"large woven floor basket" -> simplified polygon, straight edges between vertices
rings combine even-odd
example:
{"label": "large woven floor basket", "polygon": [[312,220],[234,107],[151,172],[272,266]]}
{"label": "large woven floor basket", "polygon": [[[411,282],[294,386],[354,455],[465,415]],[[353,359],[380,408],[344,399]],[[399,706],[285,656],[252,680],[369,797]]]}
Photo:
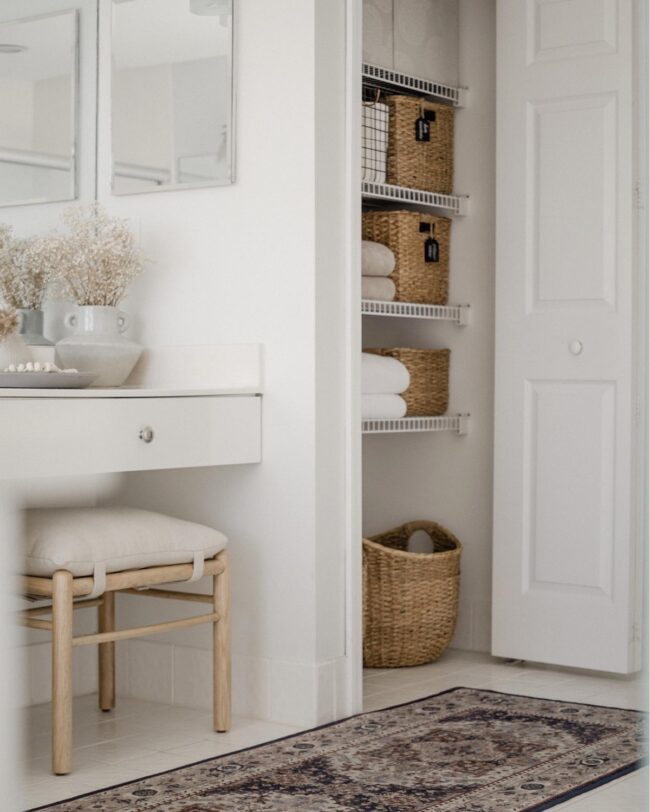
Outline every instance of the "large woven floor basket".
{"label": "large woven floor basket", "polygon": [[[395,269],[391,275],[396,287],[396,301],[442,305],[446,305],[448,300],[449,255],[451,219],[418,212],[397,210],[399,211],[370,211],[363,214],[363,239],[382,243],[392,250],[396,260]],[[427,255],[426,244],[429,239],[435,239],[439,248],[437,260],[431,262]]]}
{"label": "large woven floor basket", "polygon": [[[386,668],[418,665],[434,661],[441,656],[453,636],[457,618],[460,572],[461,543],[454,535],[438,524],[427,521],[415,521],[363,541],[363,658],[365,666]],[[434,552],[428,554],[407,552],[409,536],[416,530],[424,530],[433,542]]]}
{"label": "large woven floor basket", "polygon": [[364,352],[372,353],[395,358],[406,366],[410,375],[410,385],[402,395],[407,405],[406,416],[436,416],[444,414],[448,410],[449,390],[450,349],[377,348],[364,348]]}
{"label": "large woven floor basket", "polygon": [[[387,97],[389,112],[388,154],[387,159],[387,183],[451,195],[453,188],[454,108],[445,105],[433,103],[409,96],[391,95]],[[416,123],[421,116],[429,119],[429,141],[416,140]]]}

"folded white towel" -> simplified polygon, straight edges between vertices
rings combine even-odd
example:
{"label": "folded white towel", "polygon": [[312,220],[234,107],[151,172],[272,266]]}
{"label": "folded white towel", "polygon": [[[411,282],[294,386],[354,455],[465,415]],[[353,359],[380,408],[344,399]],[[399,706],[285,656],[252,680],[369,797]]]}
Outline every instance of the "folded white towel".
{"label": "folded white towel", "polygon": [[383,277],[388,276],[394,271],[396,262],[394,254],[391,249],[384,245],[373,241],[362,240],[362,275]]}
{"label": "folded white towel", "polygon": [[382,277],[364,276],[362,279],[362,298],[366,299],[384,301],[393,301],[396,294],[396,288],[394,283],[391,279]]}
{"label": "folded white towel", "polygon": [[410,375],[405,365],[396,359],[371,353],[363,353],[362,354],[362,394],[399,394],[405,391],[410,383]]}
{"label": "folded white towel", "polygon": [[407,407],[405,400],[400,395],[394,394],[364,394],[362,397],[362,419],[394,419],[403,417],[406,413]]}

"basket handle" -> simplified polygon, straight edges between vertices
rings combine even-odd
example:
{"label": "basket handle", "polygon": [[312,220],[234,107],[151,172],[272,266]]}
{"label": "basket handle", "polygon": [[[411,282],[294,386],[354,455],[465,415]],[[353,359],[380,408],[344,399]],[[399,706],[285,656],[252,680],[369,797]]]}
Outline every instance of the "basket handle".
{"label": "basket handle", "polygon": [[440,109],[441,105],[422,99],[420,103],[422,111],[426,110],[437,113]]}
{"label": "basket handle", "polygon": [[371,100],[363,101],[363,105],[367,107],[373,107],[380,103],[381,97],[381,92],[382,92],[380,88],[376,88],[375,99],[370,101]]}

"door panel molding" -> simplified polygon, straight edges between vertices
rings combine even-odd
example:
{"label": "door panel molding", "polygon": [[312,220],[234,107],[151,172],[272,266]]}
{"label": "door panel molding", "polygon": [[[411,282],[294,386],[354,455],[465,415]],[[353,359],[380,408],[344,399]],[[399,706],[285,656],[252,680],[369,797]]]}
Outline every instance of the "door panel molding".
{"label": "door panel molding", "polygon": [[[523,596],[530,590],[549,589],[573,592],[577,590],[610,599],[613,594],[614,507],[616,499],[615,455],[616,381],[526,380],[525,385],[524,517]],[[564,442],[551,445],[546,440],[559,424],[565,424]]]}
{"label": "door panel molding", "polygon": [[615,53],[618,47],[617,24],[617,0],[527,0],[528,32],[528,64],[586,57]]}
{"label": "door panel molding", "polygon": [[542,309],[571,306],[612,310],[616,309],[618,215],[616,178],[618,133],[617,112],[617,93],[611,92],[527,102],[527,182],[528,186],[527,251],[527,297],[529,313]]}

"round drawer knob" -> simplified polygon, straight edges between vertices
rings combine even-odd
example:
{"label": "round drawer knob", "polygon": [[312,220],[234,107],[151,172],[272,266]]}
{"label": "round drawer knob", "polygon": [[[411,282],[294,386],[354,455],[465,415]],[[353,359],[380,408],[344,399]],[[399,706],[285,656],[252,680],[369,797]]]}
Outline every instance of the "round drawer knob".
{"label": "round drawer knob", "polygon": [[572,340],[569,345],[569,349],[572,354],[576,356],[581,354],[583,350],[583,345],[581,341],[577,340]]}
{"label": "round drawer knob", "polygon": [[140,430],[139,434],[139,438],[144,442],[148,444],[152,442],[154,438],[154,431],[152,427],[148,426]]}

